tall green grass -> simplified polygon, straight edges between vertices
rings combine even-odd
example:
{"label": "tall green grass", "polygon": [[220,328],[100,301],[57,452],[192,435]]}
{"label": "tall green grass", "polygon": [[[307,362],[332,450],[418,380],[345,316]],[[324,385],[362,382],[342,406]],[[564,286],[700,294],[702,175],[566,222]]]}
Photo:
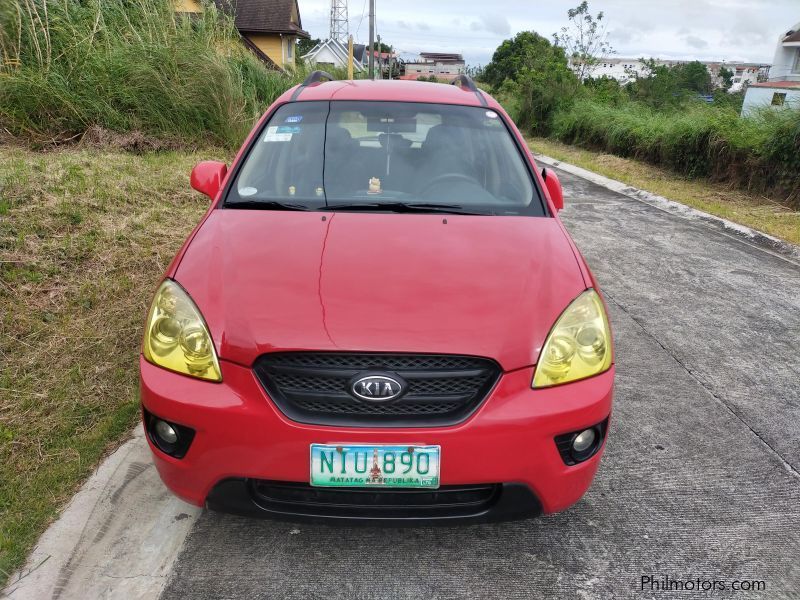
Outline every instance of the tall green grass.
{"label": "tall green grass", "polygon": [[281,93],[296,83],[301,74],[269,71],[238,41],[238,35],[229,18],[218,13],[210,2],[203,14],[194,19],[174,14],[170,0],[17,0],[0,8],[0,126],[15,136],[41,142],[66,140],[80,135],[93,126],[117,132],[139,131],[148,135],[186,142],[236,147],[251,127],[254,119]]}
{"label": "tall green grass", "polygon": [[656,110],[634,102],[611,106],[585,98],[566,110],[556,113],[553,118],[551,136],[567,143],[605,151],[625,157],[631,157],[670,168],[689,177],[700,177],[726,182],[756,192],[764,192],[776,195],[791,205],[800,206],[800,110],[762,111],[752,118],[741,118],[733,109],[708,106],[697,103],[687,104],[680,110]]}

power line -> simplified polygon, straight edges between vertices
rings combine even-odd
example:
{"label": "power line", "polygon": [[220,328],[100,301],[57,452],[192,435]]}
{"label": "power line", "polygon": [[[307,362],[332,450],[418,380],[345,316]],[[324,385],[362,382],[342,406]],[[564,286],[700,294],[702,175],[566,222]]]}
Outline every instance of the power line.
{"label": "power line", "polygon": [[364,0],[364,2],[362,8],[361,16],[359,22],[359,24],[356,30],[356,36],[357,38],[366,12],[366,10],[367,0]]}

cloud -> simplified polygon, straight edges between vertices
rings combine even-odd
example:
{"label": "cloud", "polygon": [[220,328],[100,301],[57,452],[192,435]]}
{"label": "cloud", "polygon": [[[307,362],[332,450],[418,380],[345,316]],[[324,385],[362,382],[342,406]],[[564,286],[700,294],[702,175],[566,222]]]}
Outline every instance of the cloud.
{"label": "cloud", "polygon": [[501,15],[493,15],[487,14],[480,17],[480,21],[474,21],[470,24],[470,28],[474,31],[487,31],[499,35],[507,35],[511,33],[511,26],[507,18]]}
{"label": "cloud", "polygon": [[690,47],[698,49],[706,49],[709,45],[707,41],[701,38],[694,35],[686,35],[683,39]]}
{"label": "cloud", "polygon": [[609,38],[615,42],[623,44],[628,44],[634,41],[639,39],[639,33],[631,29],[615,29],[609,33]]}

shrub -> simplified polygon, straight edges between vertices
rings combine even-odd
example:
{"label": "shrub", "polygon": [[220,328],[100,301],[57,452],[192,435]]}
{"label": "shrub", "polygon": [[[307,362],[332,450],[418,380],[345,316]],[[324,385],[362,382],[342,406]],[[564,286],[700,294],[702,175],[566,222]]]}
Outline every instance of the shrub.
{"label": "shrub", "polygon": [[668,167],[689,177],[704,177],[733,184],[757,192],[771,192],[783,196],[789,204],[800,207],[800,110],[764,111],[752,118],[742,119],[734,109],[694,103],[685,104],[681,110],[658,110],[633,102],[614,107],[589,99],[581,99],[568,110],[557,113],[554,117],[552,135],[564,142],[602,150]]}
{"label": "shrub", "polygon": [[0,13],[0,52],[5,60],[0,66],[0,123],[13,135],[36,141],[61,141],[77,137],[94,126],[119,132],[142,131],[148,135],[180,139],[185,142],[237,146],[250,128],[253,121],[273,99],[296,82],[298,75],[270,72],[238,41],[238,35],[229,19],[218,13],[211,2],[203,14],[191,19],[174,13],[170,0],[32,0],[7,6]]}

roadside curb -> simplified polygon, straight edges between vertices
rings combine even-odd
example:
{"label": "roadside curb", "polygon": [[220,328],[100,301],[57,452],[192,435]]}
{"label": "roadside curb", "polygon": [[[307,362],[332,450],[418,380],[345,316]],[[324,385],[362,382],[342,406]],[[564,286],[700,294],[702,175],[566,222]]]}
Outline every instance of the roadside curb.
{"label": "roadside curb", "polygon": [[59,516],[42,535],[22,568],[13,574],[0,594],[1,599],[49,598],[65,600],[73,598],[159,598],[178,553],[202,509],[187,504],[176,498],[163,486],[155,469],[140,425],[132,433],[132,437],[100,464],[92,476],[82,486]]}
{"label": "roadside curb", "polygon": [[604,176],[580,167],[537,153],[533,153],[537,162],[560,169],[595,184],[638,201],[648,204],[663,211],[689,219],[700,220],[732,238],[765,251],[800,266],[800,247],[770,235],[669,199]]}

